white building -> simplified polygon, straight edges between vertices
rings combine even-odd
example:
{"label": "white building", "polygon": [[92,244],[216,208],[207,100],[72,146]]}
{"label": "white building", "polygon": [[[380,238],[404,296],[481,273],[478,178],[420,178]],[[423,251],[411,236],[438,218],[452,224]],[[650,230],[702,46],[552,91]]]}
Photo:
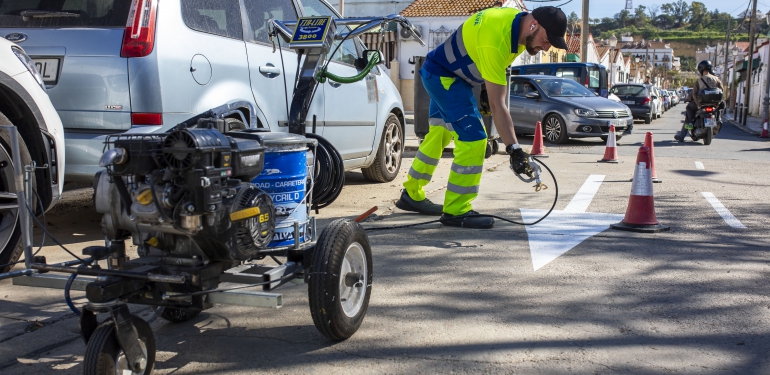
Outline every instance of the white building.
{"label": "white building", "polygon": [[669,70],[675,70],[675,63],[674,52],[670,45],[661,40],[657,41],[648,41],[642,40],[638,42],[631,41],[627,42],[622,42],[623,46],[618,45],[623,54],[629,54],[633,57],[639,57],[641,62],[648,62],[650,67],[664,67]]}

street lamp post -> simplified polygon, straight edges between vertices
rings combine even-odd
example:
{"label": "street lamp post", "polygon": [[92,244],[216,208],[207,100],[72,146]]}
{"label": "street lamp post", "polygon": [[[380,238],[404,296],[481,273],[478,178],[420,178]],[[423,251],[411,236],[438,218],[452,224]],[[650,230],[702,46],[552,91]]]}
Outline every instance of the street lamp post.
{"label": "street lamp post", "polygon": [[609,39],[610,51],[609,55],[610,61],[610,76],[611,76],[609,85],[611,88],[614,80],[613,63],[614,62],[612,58],[613,52],[617,44],[618,39],[617,39],[615,35],[613,34]]}
{"label": "street lamp post", "polygon": [[[766,63],[766,69],[768,73],[768,77],[765,83],[765,95],[763,101],[763,115],[764,121],[768,121],[769,114],[770,108],[770,69],[768,69]],[[770,10],[766,15],[766,23],[770,26]],[[768,55],[770,56],[770,52]]]}

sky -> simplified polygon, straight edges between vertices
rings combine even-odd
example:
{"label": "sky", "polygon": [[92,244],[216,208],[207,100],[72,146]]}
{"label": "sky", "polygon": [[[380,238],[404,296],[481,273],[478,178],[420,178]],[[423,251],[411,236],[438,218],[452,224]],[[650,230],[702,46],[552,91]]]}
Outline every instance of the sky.
{"label": "sky", "polygon": [[[589,0],[589,18],[597,18],[612,17],[625,8],[625,0]],[[723,0],[700,0],[700,2],[705,4],[706,8],[710,11],[717,9],[722,12],[727,12],[736,15],[746,10],[749,5],[749,0],[743,0],[725,1]],[[524,1],[528,8],[533,9],[538,6],[547,5],[556,6],[561,5],[561,9],[568,15],[574,11],[580,18],[582,15],[582,0],[572,0],[564,5],[564,3],[570,0],[558,0],[551,2],[537,2],[525,0]],[[674,0],[632,0],[634,9],[639,5],[649,6],[655,4],[660,5],[666,3],[674,2]],[[770,6],[770,0],[758,0],[758,9],[766,13]],[[692,0],[684,0],[689,3]]]}

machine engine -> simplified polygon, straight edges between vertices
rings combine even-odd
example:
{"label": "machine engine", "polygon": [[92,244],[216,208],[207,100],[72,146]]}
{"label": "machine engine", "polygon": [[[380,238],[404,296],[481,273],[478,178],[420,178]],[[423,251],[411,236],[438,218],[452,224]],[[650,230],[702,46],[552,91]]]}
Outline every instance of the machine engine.
{"label": "machine engine", "polygon": [[104,214],[101,224],[108,240],[120,240],[131,236],[140,256],[173,259],[180,265],[234,260],[241,261],[258,258],[260,250],[265,249],[273,237],[275,226],[275,210],[270,196],[251,182],[263,170],[265,146],[259,133],[245,131],[225,133],[225,119],[200,119],[194,128],[181,124],[164,134],[152,135],[121,135],[108,138],[107,149],[99,164],[107,168],[96,175],[94,185],[94,201],[97,212]]}

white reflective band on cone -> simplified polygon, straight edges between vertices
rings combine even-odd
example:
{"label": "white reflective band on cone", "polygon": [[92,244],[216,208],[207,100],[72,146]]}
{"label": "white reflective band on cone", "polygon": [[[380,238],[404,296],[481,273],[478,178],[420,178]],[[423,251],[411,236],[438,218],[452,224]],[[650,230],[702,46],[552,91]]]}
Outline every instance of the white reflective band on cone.
{"label": "white reflective band on cone", "polygon": [[653,196],[653,186],[652,182],[651,171],[648,167],[645,162],[639,162],[636,168],[632,184],[631,196]]}

